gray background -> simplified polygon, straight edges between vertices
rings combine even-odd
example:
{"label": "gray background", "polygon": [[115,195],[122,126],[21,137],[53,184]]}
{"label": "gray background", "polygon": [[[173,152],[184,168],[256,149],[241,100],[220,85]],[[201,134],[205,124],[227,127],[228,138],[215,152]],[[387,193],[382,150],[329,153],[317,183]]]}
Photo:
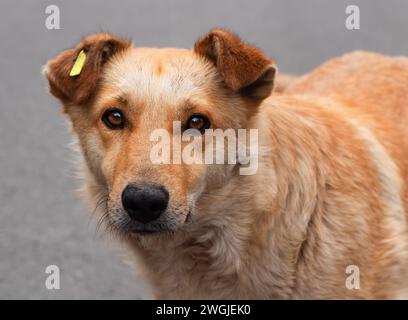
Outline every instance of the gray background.
{"label": "gray background", "polygon": [[[0,298],[46,299],[151,298],[142,282],[123,261],[123,255],[118,245],[95,233],[95,222],[90,217],[88,210],[73,194],[77,183],[71,176],[71,164],[72,154],[68,147],[70,137],[58,102],[47,94],[46,83],[40,72],[42,65],[60,51],[73,45],[83,36],[96,31],[107,31],[124,36],[130,36],[137,46],[166,46],[191,47],[196,38],[215,26],[228,28],[266,51],[284,72],[304,73],[330,57],[359,48],[391,54],[408,54],[408,0],[329,1],[325,0],[255,0],[239,1],[225,0],[189,1],[185,0],[87,1],[19,1],[0,0],[0,250]],[[344,27],[345,7],[349,4],[358,4],[361,11],[361,30],[349,31]],[[61,270],[61,290],[48,291],[44,286],[46,265],[57,264]],[[61,30],[47,30],[44,24],[46,16],[45,9],[48,4],[57,4],[61,11]]]}

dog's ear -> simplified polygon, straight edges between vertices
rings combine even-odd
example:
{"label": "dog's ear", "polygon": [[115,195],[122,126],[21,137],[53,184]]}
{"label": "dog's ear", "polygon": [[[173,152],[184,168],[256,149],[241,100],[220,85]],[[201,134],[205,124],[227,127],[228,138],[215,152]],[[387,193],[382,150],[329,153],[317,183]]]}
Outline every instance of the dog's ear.
{"label": "dog's ear", "polygon": [[213,63],[221,75],[226,85],[234,91],[248,97],[261,100],[269,96],[273,88],[274,78],[276,71],[275,67],[271,59],[266,56],[261,50],[244,42],[237,36],[221,29],[214,29],[196,42],[193,50],[198,54],[207,58]]}
{"label": "dog's ear", "polygon": [[[86,103],[95,90],[103,65],[116,54],[131,46],[131,42],[124,39],[115,37],[109,34],[102,33],[89,36],[84,39],[75,47],[62,52],[54,59],[49,60],[43,71],[49,83],[50,92],[64,103],[70,103],[78,105]],[[72,72],[77,59],[81,59],[82,62],[77,61],[76,72]]]}

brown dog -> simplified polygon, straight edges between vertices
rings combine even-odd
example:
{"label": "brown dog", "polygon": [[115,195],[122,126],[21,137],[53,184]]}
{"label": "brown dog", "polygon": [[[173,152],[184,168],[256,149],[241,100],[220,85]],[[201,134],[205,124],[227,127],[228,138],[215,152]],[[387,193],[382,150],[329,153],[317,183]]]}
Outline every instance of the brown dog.
{"label": "brown dog", "polygon": [[[197,41],[193,50],[175,49],[135,48],[129,41],[106,34],[92,35],[48,62],[44,70],[52,94],[61,100],[73,126],[86,164],[83,174],[92,203],[104,202],[107,206],[99,213],[104,224],[128,245],[131,253],[136,256],[157,298],[242,298],[247,299],[292,298],[407,298],[408,286],[407,208],[408,203],[408,58],[392,58],[365,52],[352,53],[330,61],[308,75],[289,81],[271,96],[275,72],[274,64],[265,54],[224,30],[215,29]],[[173,121],[181,123],[181,130],[195,129],[203,134],[208,129],[256,129],[258,133],[258,167],[256,174],[240,175],[239,170],[243,163],[212,164],[188,163],[153,164],[150,156],[155,144],[150,135],[155,129],[162,128],[174,138]],[[181,149],[188,144],[183,140]]]}

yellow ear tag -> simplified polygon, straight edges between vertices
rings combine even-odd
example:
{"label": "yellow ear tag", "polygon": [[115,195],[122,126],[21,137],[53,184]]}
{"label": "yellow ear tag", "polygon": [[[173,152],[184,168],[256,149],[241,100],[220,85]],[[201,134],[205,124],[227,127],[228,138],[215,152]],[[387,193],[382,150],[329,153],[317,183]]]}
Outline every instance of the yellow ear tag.
{"label": "yellow ear tag", "polygon": [[86,52],[85,54],[84,50],[81,50],[78,55],[72,68],[69,75],[72,77],[76,76],[80,74],[84,65],[86,58]]}

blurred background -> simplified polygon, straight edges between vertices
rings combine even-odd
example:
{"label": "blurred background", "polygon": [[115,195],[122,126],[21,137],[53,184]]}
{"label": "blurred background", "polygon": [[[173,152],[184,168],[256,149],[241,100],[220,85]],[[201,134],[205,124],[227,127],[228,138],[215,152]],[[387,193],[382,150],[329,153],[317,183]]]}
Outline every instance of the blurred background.
{"label": "blurred background", "polygon": [[[0,299],[147,299],[152,298],[143,282],[125,262],[124,255],[119,245],[96,233],[96,222],[92,220],[88,209],[74,194],[77,183],[71,174],[73,154],[68,147],[70,135],[59,105],[55,99],[48,95],[46,82],[41,75],[41,67],[62,50],[71,47],[84,36],[94,32],[105,31],[132,38],[135,46],[176,47],[192,47],[196,38],[214,27],[226,27],[262,49],[273,58],[281,71],[298,74],[307,72],[331,57],[356,49],[364,49],[392,55],[408,55],[408,1],[404,0],[307,0],[213,0],[199,1],[177,0],[45,1],[1,0],[0,5],[0,245]],[[45,286],[45,268],[52,264],[58,265],[61,272],[61,290],[48,290]],[[360,6],[360,30],[349,31],[345,27],[345,7],[352,4]],[[46,15],[45,10],[48,5],[57,5],[60,10],[60,30],[48,30],[45,26]]]}

